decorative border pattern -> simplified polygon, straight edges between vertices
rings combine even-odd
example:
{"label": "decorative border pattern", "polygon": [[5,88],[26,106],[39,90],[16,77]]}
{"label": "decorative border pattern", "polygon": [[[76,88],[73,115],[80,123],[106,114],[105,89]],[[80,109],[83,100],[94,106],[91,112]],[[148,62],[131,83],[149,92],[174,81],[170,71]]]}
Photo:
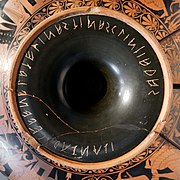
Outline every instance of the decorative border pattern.
{"label": "decorative border pattern", "polygon": [[[0,43],[9,45],[8,49],[4,46],[9,56],[13,56],[15,53],[19,45],[26,36],[36,25],[54,14],[64,10],[83,6],[96,7],[105,7],[125,14],[133,18],[154,34],[158,40],[163,40],[161,43],[165,51],[170,62],[174,78],[174,83],[179,82],[179,72],[177,66],[179,62],[179,58],[174,64],[171,60],[173,56],[173,60],[177,59],[178,51],[174,49],[179,49],[179,36],[177,33],[176,38],[165,38],[180,28],[180,2],[178,1],[170,0],[168,5],[162,0],[157,1],[155,0],[53,0],[55,1],[45,0],[43,4],[41,1],[37,1],[36,8],[32,8],[29,12],[28,9],[26,0],[7,0],[9,7],[14,9],[14,13],[19,11],[22,12],[16,15],[20,18],[13,18],[14,14],[6,14],[8,12],[4,1],[3,0],[0,8],[4,8],[4,9],[0,22],[1,27],[0,34]],[[173,148],[168,146],[162,138],[158,138],[150,147],[132,160],[112,168],[92,171],[88,171],[64,167],[59,167],[53,162],[40,155],[31,147],[24,143],[25,141],[18,132],[17,126],[11,121],[8,119],[12,119],[11,112],[9,111],[6,82],[4,82],[2,91],[3,97],[3,108],[5,107],[8,115],[8,117],[4,114],[0,114],[1,129],[4,134],[0,133],[1,143],[4,143],[11,138],[15,138],[12,142],[16,143],[8,148],[8,153],[12,153],[13,159],[5,157],[6,161],[5,162],[1,156],[0,163],[0,172],[11,179],[25,179],[30,171],[25,171],[23,176],[21,171],[13,173],[13,169],[9,167],[8,162],[15,160],[17,163],[17,156],[22,165],[13,168],[21,169],[25,167],[31,169],[31,179],[39,179],[40,177],[56,179],[65,179],[69,180],[74,178],[87,180],[96,180],[127,179],[136,178],[140,180],[140,178],[153,178],[147,174],[146,176],[138,175],[129,176],[130,169],[143,169],[149,160],[153,162],[162,155],[162,151],[169,156],[167,148],[170,149],[169,153],[177,153]],[[179,131],[173,124],[177,124],[180,118],[178,113],[180,108],[179,105],[179,90],[174,91],[174,100],[176,103],[172,106],[171,111],[164,130],[164,134],[171,137],[176,143],[179,136]],[[152,164],[150,165],[152,175],[158,175],[155,171],[159,168]],[[178,169],[174,169],[173,172],[178,171]],[[2,146],[0,145],[1,150],[3,150]],[[43,166],[47,166],[44,169]]]}
{"label": "decorative border pattern", "polygon": [[168,37],[161,41],[161,43],[160,43],[163,49],[166,54],[168,60],[170,64],[173,77],[173,82],[176,84],[180,84],[180,52],[179,54],[180,50],[180,31],[177,31],[176,33],[169,37]]}
{"label": "decorative border pattern", "polygon": [[[114,167],[113,167],[110,169],[97,170],[91,171],[79,169],[76,169],[63,166],[61,164],[57,164],[51,160],[49,159],[47,159],[43,156],[42,156],[32,148],[30,149],[39,157],[44,160],[52,164],[56,167],[66,171],[69,171],[74,173],[91,174],[99,174],[100,172],[103,173],[111,173],[111,174],[116,172],[117,171],[130,168],[140,163],[146,159],[155,151],[160,147],[160,144],[157,144],[157,141],[154,146],[154,144],[145,151],[141,153],[141,154],[127,162],[124,163],[118,166]],[[21,134],[15,124],[11,114],[10,109],[8,102],[7,95],[5,96],[6,106],[6,107],[8,111],[8,114],[11,120],[16,132],[18,132],[19,136],[23,139],[24,143],[26,143],[30,148],[30,146],[21,135]],[[8,92],[7,87],[3,89],[6,90],[2,92],[4,92],[3,94],[7,93]]]}
{"label": "decorative border pattern", "polygon": [[17,33],[11,45],[12,47],[15,46],[19,46],[20,43],[32,29],[45,19],[53,15],[65,10],[80,7],[86,6],[95,7],[103,7],[114,10],[120,12],[121,12],[133,18],[147,29],[153,33],[158,40],[160,40],[170,34],[170,32],[162,21],[153,13],[146,7],[136,1],[122,0],[120,1],[110,0],[62,0],[58,1],[56,0],[57,1],[52,1],[39,9],[36,13],[31,16],[22,26]]}

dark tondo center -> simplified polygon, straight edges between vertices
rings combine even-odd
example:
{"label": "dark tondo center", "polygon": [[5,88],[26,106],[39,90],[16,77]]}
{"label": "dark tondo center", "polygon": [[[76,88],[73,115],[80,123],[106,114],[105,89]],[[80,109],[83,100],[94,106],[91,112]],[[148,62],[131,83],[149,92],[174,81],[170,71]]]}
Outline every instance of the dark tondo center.
{"label": "dark tondo center", "polygon": [[107,83],[105,78],[99,69],[98,69],[93,65],[91,63],[85,62],[78,62],[72,67],[70,69],[67,73],[65,78],[64,85],[64,95],[69,105],[75,109],[82,110],[90,108],[92,106],[100,101],[105,95],[107,91]]}

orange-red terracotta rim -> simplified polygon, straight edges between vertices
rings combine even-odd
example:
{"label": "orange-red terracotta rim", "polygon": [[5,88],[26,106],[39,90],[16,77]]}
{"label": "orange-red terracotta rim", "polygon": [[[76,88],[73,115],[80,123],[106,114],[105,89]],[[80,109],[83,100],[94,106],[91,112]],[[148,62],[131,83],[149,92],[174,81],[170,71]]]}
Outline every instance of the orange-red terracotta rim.
{"label": "orange-red terracotta rim", "polygon": [[[158,42],[152,34],[142,26],[135,21],[131,18],[121,13],[111,10],[100,7],[92,7],[94,8],[87,7],[75,8],[77,9],[66,10],[50,17],[45,20],[35,27],[28,35],[24,40],[18,49],[18,51],[11,68],[9,79],[9,90],[8,96],[10,103],[10,107],[13,118],[18,127],[19,130],[23,136],[28,142],[32,146],[43,155],[52,160],[56,163],[63,166],[67,166],[79,169],[90,169],[88,170],[107,168],[120,164],[129,160],[133,158],[150,146],[152,142],[156,139],[158,135],[161,131],[165,123],[170,109],[172,98],[172,81],[170,67],[165,55]],[[117,158],[110,160],[102,162],[94,163],[84,163],[78,162],[61,157],[49,151],[35,140],[30,134],[28,130],[25,126],[22,120],[17,106],[15,90],[14,92],[16,80],[19,65],[26,51],[33,40],[36,37],[44,30],[51,25],[61,20],[71,17],[79,15],[89,15],[87,14],[101,15],[108,16],[116,19],[122,21],[130,26],[140,33],[149,43],[155,52],[159,60],[163,72],[164,82],[164,99],[161,111],[156,123],[152,130],[144,140],[137,146],[132,150],[125,154]]]}

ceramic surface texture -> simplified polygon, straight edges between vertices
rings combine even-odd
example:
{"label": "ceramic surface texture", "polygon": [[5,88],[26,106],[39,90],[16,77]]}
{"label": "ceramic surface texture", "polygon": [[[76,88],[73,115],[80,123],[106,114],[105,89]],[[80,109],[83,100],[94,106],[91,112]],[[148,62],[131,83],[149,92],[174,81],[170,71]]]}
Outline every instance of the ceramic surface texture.
{"label": "ceramic surface texture", "polygon": [[[173,179],[178,180],[180,177],[180,150],[179,152],[180,143],[179,139],[180,135],[180,39],[180,2],[177,0],[161,0],[157,1],[139,0],[134,1],[130,0],[61,0],[48,1],[34,0],[30,1],[24,0],[2,0],[0,3],[0,58],[0,86],[1,84],[0,114],[0,179],[10,179],[14,180],[19,179],[25,180],[34,179],[50,179],[69,180],[73,179],[94,180],[109,180],[132,179],[142,180],[151,179]],[[169,65],[170,63],[173,89],[171,108],[163,129],[149,147],[132,159],[109,168],[103,168],[84,170],[86,169],[68,167],[57,163],[43,156],[37,151],[29,145],[22,135],[17,126],[12,120],[11,112],[9,108],[9,102],[8,93],[13,89],[9,89],[8,76],[11,70],[10,68],[21,44],[25,41],[29,33],[37,26],[44,22],[44,20],[64,11],[86,6],[91,7],[101,7],[112,10],[117,13],[120,12],[135,20],[149,31],[159,42],[166,55]]]}

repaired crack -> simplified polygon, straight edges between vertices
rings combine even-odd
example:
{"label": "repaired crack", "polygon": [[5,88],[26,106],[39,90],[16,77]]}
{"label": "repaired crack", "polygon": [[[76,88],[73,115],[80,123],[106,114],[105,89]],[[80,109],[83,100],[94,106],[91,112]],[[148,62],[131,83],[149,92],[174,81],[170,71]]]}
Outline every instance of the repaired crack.
{"label": "repaired crack", "polygon": [[[77,132],[78,134],[79,131],[72,127],[57,115],[55,111],[46,103],[40,98],[34,95],[29,94],[24,91],[25,92],[20,95],[22,96],[26,96],[31,97],[37,100],[49,109],[50,111],[51,112],[55,115],[57,119],[58,119],[65,125],[75,132]],[[14,90],[10,89],[10,91],[16,92]]]}
{"label": "repaired crack", "polygon": [[[59,135],[49,139],[46,143],[46,144],[50,141],[56,139],[60,137],[63,137],[69,135],[83,134],[92,133],[96,133],[104,131],[110,129],[114,128],[118,128],[127,130],[132,131],[145,131],[149,133],[152,132],[145,128],[142,128],[138,126],[131,124],[118,124],[107,127],[100,129],[93,130],[89,131],[80,131],[76,129],[71,126],[58,116],[54,110],[45,102],[40,98],[34,95],[29,94],[24,91],[20,96],[26,96],[31,97],[37,100],[48,108],[56,117],[58,119],[65,125],[70,128],[74,132],[69,132],[62,134]],[[180,149],[180,147],[174,143],[174,142],[169,139],[163,134],[159,132],[153,131],[156,133],[162,138],[172,145],[178,149]],[[16,92],[12,89],[9,89],[9,91]]]}
{"label": "repaired crack", "polygon": [[104,131],[110,129],[115,128],[119,128],[127,130],[142,131],[150,132],[150,131],[144,128],[141,128],[137,126],[130,124],[119,124],[115,125],[107,127],[100,129],[93,130],[89,131],[85,131],[73,132],[69,132],[62,134],[59,135],[51,138],[44,144],[49,144],[47,143],[53,140],[56,140],[58,138],[70,135],[82,134],[86,134],[90,133],[92,134]]}

